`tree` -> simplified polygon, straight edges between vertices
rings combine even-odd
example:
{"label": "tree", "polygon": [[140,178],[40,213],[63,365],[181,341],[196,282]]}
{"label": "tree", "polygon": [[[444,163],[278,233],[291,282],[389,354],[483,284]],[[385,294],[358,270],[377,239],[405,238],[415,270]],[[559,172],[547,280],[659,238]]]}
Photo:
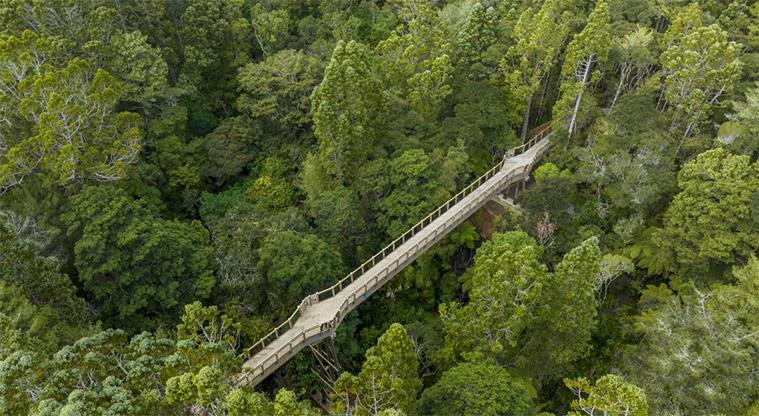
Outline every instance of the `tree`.
{"label": "tree", "polygon": [[[241,94],[237,99],[237,108],[250,117],[271,125],[272,130],[286,139],[292,140],[297,132],[307,129],[311,121],[311,95],[321,76],[321,67],[317,59],[300,51],[287,49],[276,53],[259,63],[250,63],[240,69],[238,76]],[[275,146],[283,144],[279,142],[272,142]]]}
{"label": "tree", "polygon": [[[678,142],[666,130],[667,121],[652,105],[654,94],[635,91],[621,97],[610,113],[598,122],[593,141],[586,147],[575,149],[574,154],[581,162],[575,171],[578,180],[595,187],[598,208],[607,206],[606,217],[611,221],[629,219],[636,221],[653,216],[665,206],[676,189],[676,176],[675,149]],[[625,230],[627,240],[633,235]]]}
{"label": "tree", "polygon": [[104,52],[106,70],[122,83],[124,91],[123,100],[137,104],[144,112],[152,114],[172,95],[169,91],[168,74],[168,67],[161,55],[160,49],[152,46],[148,41],[147,35],[136,31],[125,33],[116,33],[110,41],[108,47]]}
{"label": "tree", "polygon": [[722,141],[726,139],[731,143],[735,140],[734,146],[741,150],[741,151],[754,157],[759,153],[759,146],[754,138],[759,137],[759,83],[758,85],[746,92],[746,97],[744,102],[736,102],[732,104],[736,112],[736,120],[724,123],[723,126],[728,125],[734,127],[737,123],[737,129],[730,129],[729,136],[725,138],[722,133],[723,127],[720,128],[719,136],[723,136]]}
{"label": "tree", "polygon": [[191,90],[195,90],[205,102],[209,102],[213,111],[228,110],[229,103],[235,99],[237,69],[249,60],[248,54],[251,43],[249,38],[250,24],[244,15],[244,2],[240,0],[188,0],[178,19],[178,34],[180,41],[181,71],[182,83]]}
{"label": "tree", "polygon": [[[570,211],[576,197],[576,189],[575,178],[567,171],[559,172],[555,165],[548,163],[538,168],[534,173],[535,179],[534,185],[517,195],[516,201],[524,210],[523,220],[524,226],[538,241],[542,245],[551,252],[571,249],[563,244],[555,244],[559,241],[570,239],[573,229],[571,222],[572,218]],[[548,226],[554,231],[546,233],[547,229],[543,227]],[[575,244],[572,240],[570,244]],[[566,236],[560,239],[562,235]]]}
{"label": "tree", "polygon": [[8,282],[0,281],[0,324],[6,333],[0,340],[0,359],[5,359],[11,355],[17,350],[32,346],[29,340],[36,339],[44,342],[37,345],[40,349],[49,351],[69,341],[72,334],[76,334],[75,326],[82,322],[73,322],[65,317],[59,316],[54,309],[47,305],[35,305],[29,301],[20,288]]}
{"label": "tree", "polygon": [[759,213],[756,208],[759,195],[759,164],[750,162],[749,156],[730,154],[723,149],[718,148],[704,152],[682,167],[678,175],[678,185],[681,191],[674,197],[665,214],[663,228],[656,237],[655,241],[660,248],[673,253],[676,268],[682,277],[688,275],[705,277],[717,275],[733,264],[737,264],[756,251],[759,246],[755,237],[759,231]]}
{"label": "tree", "polygon": [[142,333],[129,340],[123,330],[107,329],[82,338],[58,351],[49,363],[50,371],[39,394],[37,408],[38,414],[81,414],[85,415],[106,414],[126,416],[132,414],[159,414],[163,410],[167,410],[159,400],[159,393],[163,386],[163,372],[168,369],[169,357],[173,352],[173,344],[170,340],[157,338],[147,333]]}
{"label": "tree", "polygon": [[636,320],[636,327],[642,336],[642,342],[625,353],[625,371],[627,378],[644,389],[653,414],[742,414],[757,398],[756,385],[759,360],[755,345],[759,340],[759,306],[756,301],[759,291],[759,261],[752,255],[745,267],[733,269],[736,284],[719,286],[709,292],[687,283],[676,296],[666,287],[647,287],[641,299],[642,313]]}
{"label": "tree", "polygon": [[321,158],[325,161],[326,166],[339,183],[348,185],[352,182],[359,168],[372,153],[381,112],[384,105],[380,87],[371,70],[369,50],[365,46],[353,41],[346,43],[340,40],[333,50],[332,57],[325,71],[324,79],[311,96],[311,107],[315,134],[319,142]]}
{"label": "tree", "polygon": [[519,117],[510,94],[490,81],[482,80],[463,80],[454,90],[451,100],[455,103],[453,109],[456,118],[447,118],[441,123],[439,132],[440,142],[454,143],[463,140],[463,147],[468,156],[467,165],[468,170],[475,172],[484,172],[492,166],[497,158],[502,156],[508,148],[518,143],[518,139],[510,125]]}
{"label": "tree", "polygon": [[288,309],[296,306],[304,296],[322,289],[337,281],[342,275],[343,266],[339,254],[316,236],[312,235],[299,235],[292,231],[283,231],[275,233],[268,238],[264,240],[258,254],[259,258],[258,268],[266,280],[266,290],[271,304],[281,309]]}
{"label": "tree", "polygon": [[[546,344],[546,355],[555,363],[569,363],[586,351],[588,342],[596,325],[598,302],[598,290],[601,282],[601,255],[598,238],[592,236],[567,253],[555,268],[553,274],[554,281],[547,291],[548,298],[541,302],[541,308],[544,308],[545,319],[543,328],[549,328],[553,335],[547,338],[548,343],[554,343],[553,348]],[[553,349],[562,343],[561,348]]]}
{"label": "tree", "polygon": [[428,1],[412,0],[405,0],[400,4],[399,17],[401,22],[391,35],[377,45],[377,51],[383,58],[384,73],[391,91],[408,103],[411,108],[429,120],[435,116],[443,100],[453,92],[449,79],[454,71],[451,61],[451,45],[446,40],[438,16]]}
{"label": "tree", "polygon": [[565,379],[565,384],[573,393],[576,397],[571,406],[574,411],[568,414],[574,416],[588,415],[611,416],[648,416],[648,406],[645,393],[641,388],[626,382],[622,377],[612,374],[608,374],[599,378],[593,386],[586,378],[580,378],[573,380]]}
{"label": "tree", "polygon": [[342,254],[344,259],[355,259],[356,251],[363,241],[366,230],[366,225],[364,221],[364,214],[358,198],[354,192],[348,188],[340,187],[325,194],[311,203],[310,213],[313,218],[317,234],[325,241],[338,248]]}
{"label": "tree", "polygon": [[475,264],[465,284],[469,289],[469,302],[463,306],[455,303],[441,305],[440,311],[446,342],[445,353],[448,357],[478,352],[494,359],[501,365],[510,365],[518,374],[542,377],[558,373],[586,350],[595,324],[600,256],[597,238],[590,238],[568,253],[552,274],[539,260],[542,251],[535,241],[522,231],[494,235],[493,239],[480,247],[475,258]]}
{"label": "tree", "polygon": [[226,398],[226,408],[228,416],[268,415],[277,416],[315,416],[319,414],[318,410],[314,408],[306,401],[298,401],[296,396],[292,391],[282,388],[276,393],[274,401],[271,401],[261,393],[251,391],[247,389],[236,389],[231,391]]}
{"label": "tree", "polygon": [[225,120],[211,133],[206,136],[204,143],[208,159],[203,174],[216,179],[219,184],[231,180],[241,173],[255,157],[255,145],[260,133],[252,128],[240,117],[233,117]]}
{"label": "tree", "polygon": [[547,82],[547,78],[560,53],[569,29],[567,22],[568,17],[562,14],[557,1],[549,0],[543,3],[536,14],[531,7],[523,11],[517,22],[512,35],[516,41],[508,51],[500,65],[505,78],[504,88],[524,105],[521,138],[523,142],[526,140],[534,94]]}
{"label": "tree", "polygon": [[588,18],[588,22],[581,32],[574,37],[567,48],[566,57],[562,70],[561,99],[554,105],[554,117],[569,116],[568,132],[570,136],[575,132],[583,98],[591,84],[598,80],[602,76],[598,66],[606,60],[611,46],[608,3],[604,0],[599,0]]}
{"label": "tree", "polygon": [[430,156],[421,149],[408,150],[392,160],[380,159],[371,162],[363,167],[357,185],[367,205],[377,207],[376,220],[381,230],[385,231],[386,235],[393,238],[401,234],[450,197],[456,189],[458,179],[464,176],[462,172],[465,168],[466,157],[460,143],[458,147],[451,147],[445,155],[438,150]]}
{"label": "tree", "polygon": [[267,174],[259,176],[255,181],[254,180],[246,190],[249,198],[259,207],[268,211],[284,209],[291,205],[293,198],[294,189],[286,180],[280,177],[273,177]]}
{"label": "tree", "polygon": [[637,26],[635,30],[624,35],[623,37],[614,39],[611,54],[616,55],[617,65],[619,69],[619,80],[610,105],[611,108],[616,104],[620,96],[624,91],[637,88],[638,86],[642,85],[655,63],[655,58],[650,47],[653,41],[653,33],[648,29],[642,26]]}
{"label": "tree", "polygon": [[264,56],[268,57],[282,48],[288,37],[289,28],[292,24],[288,11],[285,9],[265,10],[262,4],[254,4],[251,8],[250,12],[251,16],[251,24],[256,42]]}
{"label": "tree", "polygon": [[106,317],[128,328],[143,328],[156,322],[151,320],[178,312],[182,305],[196,299],[203,299],[209,295],[214,283],[207,232],[198,222],[188,223],[158,218],[148,211],[140,200],[134,200],[122,190],[111,186],[87,187],[72,199],[72,208],[65,218],[71,236],[79,236],[74,248],[75,256],[74,262],[83,285],[101,304]]}
{"label": "tree", "polygon": [[[193,120],[189,114],[193,109],[183,106],[165,106],[159,116],[154,117],[148,124],[148,133],[150,141],[145,150],[145,159],[159,170],[158,178],[150,178],[155,174],[151,171],[147,178],[155,180],[164,200],[174,209],[190,211],[195,200],[199,193],[203,178],[200,173],[207,156],[204,152],[204,141],[202,137],[192,137],[188,129],[192,129]],[[147,167],[142,164],[141,168]]]}
{"label": "tree", "polygon": [[30,414],[30,408],[38,398],[41,388],[50,377],[50,367],[47,362],[47,357],[63,345],[76,339],[87,330],[80,327],[81,321],[76,321],[47,305],[34,305],[26,297],[21,289],[4,281],[0,281],[0,387],[0,411],[5,415],[20,416]]}
{"label": "tree", "polygon": [[206,414],[228,408],[230,396],[238,399],[237,406],[240,406],[239,400],[261,404],[255,396],[251,397],[252,392],[247,389],[233,389],[233,384],[227,381],[237,376],[241,363],[237,350],[239,343],[241,324],[233,320],[225,314],[221,314],[217,306],[203,307],[199,301],[186,305],[176,332],[176,352],[167,362],[176,366],[165,381],[165,402],[181,409],[186,413]]}
{"label": "tree", "polygon": [[459,33],[458,38],[458,45],[459,58],[457,64],[458,67],[462,66],[468,70],[467,77],[477,79],[488,74],[488,68],[484,68],[485,62],[485,55],[488,49],[498,41],[497,31],[498,17],[494,7],[485,7],[479,2],[472,6],[470,15],[466,23]]}
{"label": "tree", "polygon": [[258,268],[258,249],[265,234],[260,220],[249,214],[249,210],[238,207],[232,207],[222,218],[206,220],[211,233],[214,250],[214,258],[216,265],[219,288],[231,294],[245,294],[247,300],[253,301],[251,291],[255,292],[256,300],[260,300],[262,294],[255,289],[262,287],[263,278]]}
{"label": "tree", "polygon": [[85,319],[85,305],[83,300],[77,296],[75,287],[67,275],[61,272],[59,261],[55,258],[44,256],[39,246],[34,242],[21,238],[9,224],[4,214],[0,213],[0,282],[14,286],[23,292],[24,297],[37,306],[46,305],[57,311],[63,319],[73,323]]}
{"label": "tree", "polygon": [[217,306],[204,307],[200,302],[196,301],[191,304],[184,305],[184,313],[181,318],[181,322],[177,327],[177,338],[180,340],[188,340],[199,346],[205,344],[218,344],[224,349],[232,351],[236,351],[239,345],[239,340],[240,324],[234,321],[226,315],[221,315]]}
{"label": "tree", "polygon": [[344,412],[358,416],[379,416],[384,411],[391,409],[399,410],[407,414],[413,414],[417,394],[422,385],[417,373],[419,364],[406,331],[402,325],[395,323],[377,340],[377,345],[366,351],[366,359],[360,372],[355,376],[347,372],[342,374],[335,384],[332,406],[334,412]]}
{"label": "tree", "polygon": [[294,393],[286,389],[280,389],[277,393],[273,404],[274,416],[315,416],[319,414],[318,410],[311,407],[308,401],[298,401]]}
{"label": "tree", "polygon": [[689,137],[707,117],[710,107],[717,103],[722,95],[731,91],[741,72],[741,62],[738,57],[740,46],[728,40],[727,33],[714,23],[706,27],[698,27],[683,35],[681,39],[661,54],[660,59],[664,74],[664,95],[673,114],[670,130],[683,129],[683,138]]}
{"label": "tree", "polygon": [[692,33],[703,25],[703,14],[699,3],[691,3],[679,9],[667,10],[665,13],[671,15],[671,22],[667,28],[666,32],[661,36],[660,45],[662,50],[666,50],[674,46],[686,36]]}
{"label": "tree", "polygon": [[507,371],[499,366],[485,362],[471,362],[459,364],[443,373],[439,381],[424,391],[419,399],[418,410],[420,415],[459,416],[530,416],[536,414],[536,409],[531,396],[527,388],[513,379]]}
{"label": "tree", "polygon": [[0,193],[22,183],[30,176],[39,174],[42,183],[68,186],[85,181],[109,182],[124,178],[129,165],[136,162],[141,145],[142,135],[139,118],[136,114],[118,111],[117,107],[124,94],[124,86],[105,70],[94,68],[82,59],[75,58],[58,67],[52,56],[58,53],[50,40],[38,36],[26,30],[20,38],[9,36],[0,38],[0,83],[3,93],[0,97],[0,119],[5,120],[0,126]]}
{"label": "tree", "polygon": [[[34,385],[45,376],[45,371],[37,366],[38,358],[34,351],[25,350],[20,340],[28,330],[26,319],[31,318],[30,324],[38,324],[36,317],[27,315],[25,310],[6,305],[8,295],[11,295],[10,299],[18,300],[24,298],[21,294],[12,292],[12,287],[0,282],[0,298],[3,302],[3,309],[0,313],[0,329],[2,333],[0,340],[0,382],[4,388],[0,392],[0,409],[4,414],[19,416],[28,414],[30,405],[29,387]],[[11,311],[15,316],[5,313]],[[17,298],[12,295],[21,295]]]}

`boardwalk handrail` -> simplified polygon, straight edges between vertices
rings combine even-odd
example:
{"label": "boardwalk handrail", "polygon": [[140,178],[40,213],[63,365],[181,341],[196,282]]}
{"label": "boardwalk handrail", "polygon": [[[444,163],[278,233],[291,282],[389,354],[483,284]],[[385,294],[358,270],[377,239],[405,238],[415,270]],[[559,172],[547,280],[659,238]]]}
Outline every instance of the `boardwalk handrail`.
{"label": "boardwalk handrail", "polygon": [[[291,328],[305,309],[314,304],[334,296],[373,266],[384,259],[399,246],[409,240],[426,226],[449,210],[450,208],[470,194],[502,169],[507,157],[523,153],[551,133],[551,124],[546,124],[529,140],[523,144],[510,149],[502,160],[440,206],[378,252],[332,286],[304,298],[296,309],[289,317],[254,344],[246,349],[243,354],[247,358],[262,350],[285,331]],[[282,346],[273,356],[276,361],[284,350],[290,351],[301,343],[305,343],[309,333],[318,327],[319,331],[315,335],[323,331],[320,324],[304,329],[301,337]],[[333,320],[335,326],[342,318],[341,313],[346,307],[350,297],[347,297],[338,310]],[[360,288],[366,293],[368,289],[366,284]],[[266,360],[258,366],[263,371]],[[353,298],[355,303],[356,296],[355,292]]]}
{"label": "boardwalk handrail", "polygon": [[545,137],[552,132],[552,122],[548,122],[541,125],[534,129],[534,133],[529,140],[522,144],[511,149],[507,152],[506,156],[513,156],[521,154],[530,149],[533,145],[541,140]]}
{"label": "boardwalk handrail", "polygon": [[[351,293],[346,293],[344,300],[329,319],[307,327],[300,326],[297,332],[276,349],[261,357],[260,361],[245,369],[239,376],[237,384],[258,383],[281,364],[303,348],[334,334],[335,329],[348,313],[420,254],[446,234],[446,230],[460,222],[462,216],[469,215],[471,208],[482,203],[482,198],[486,198],[499,187],[506,183],[512,183],[518,176],[521,181],[527,178],[535,162],[540,159],[536,158],[530,164],[518,170],[510,171],[507,176],[483,191],[481,196],[467,203],[456,218],[446,220],[444,224],[434,229],[434,233],[418,241],[398,256],[394,261],[387,264],[359,287],[353,288]],[[550,127],[540,126],[535,130],[539,130],[531,140],[507,152],[504,159],[407,231],[333,286],[311,295],[306,296],[291,316],[255,344],[244,351],[242,355],[250,362],[252,357],[295,326],[296,322],[306,309],[312,305],[341,293],[344,288],[407,241],[432,222],[476,190],[503,169],[507,159],[517,153],[523,153],[551,133]]]}
{"label": "boardwalk handrail", "polygon": [[245,351],[246,355],[249,356],[262,349],[273,340],[279,337],[280,332],[285,328],[290,329],[298,318],[302,310],[315,303],[333,296],[346,285],[353,282],[356,277],[360,275],[383,259],[399,245],[411,238],[425,226],[441,215],[483,183],[489,179],[503,167],[503,160],[497,164],[443,204],[377,253],[330,287],[311,295],[305,297],[292,315]]}

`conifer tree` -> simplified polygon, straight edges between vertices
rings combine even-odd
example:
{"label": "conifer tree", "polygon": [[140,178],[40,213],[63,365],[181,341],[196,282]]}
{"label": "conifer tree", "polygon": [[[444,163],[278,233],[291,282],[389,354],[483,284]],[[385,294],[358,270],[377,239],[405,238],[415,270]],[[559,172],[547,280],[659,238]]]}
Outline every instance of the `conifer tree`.
{"label": "conifer tree", "polygon": [[465,66],[469,71],[468,77],[475,77],[483,68],[475,68],[475,65],[482,63],[482,56],[488,48],[498,40],[497,33],[497,29],[498,17],[494,8],[490,7],[486,8],[480,3],[476,3],[472,8],[471,14],[465,25],[458,35],[458,45],[460,57],[457,64]]}
{"label": "conifer tree", "polygon": [[384,73],[391,91],[401,98],[407,101],[410,107],[426,118],[431,119],[437,112],[442,101],[451,94],[453,90],[449,82],[454,69],[451,60],[451,44],[447,40],[440,21],[435,11],[427,0],[404,0],[399,12],[401,23],[387,39],[379,43],[376,49],[383,59]]}
{"label": "conifer tree", "polygon": [[546,80],[561,51],[561,48],[568,33],[567,17],[562,14],[557,0],[546,0],[536,14],[531,7],[526,9],[520,16],[513,33],[516,42],[508,51],[501,64],[505,79],[504,87],[510,95],[514,96],[524,104],[522,129],[520,134],[523,142],[526,138],[534,96]]}
{"label": "conifer tree", "polygon": [[347,372],[342,374],[335,384],[333,402],[333,411],[359,416],[377,416],[387,409],[395,409],[411,415],[416,405],[416,396],[422,385],[418,375],[419,364],[406,330],[402,325],[395,323],[377,340],[377,345],[366,352],[366,360],[360,372],[355,376]]}
{"label": "conifer tree", "polygon": [[354,41],[347,42],[339,41],[334,50],[330,62],[326,68],[323,81],[312,94],[311,110],[314,123],[314,130],[319,143],[321,157],[337,181],[347,185],[351,183],[359,167],[367,160],[373,148],[381,112],[384,106],[380,86],[374,77],[371,67],[369,50],[363,45]]}
{"label": "conifer tree", "polygon": [[567,49],[566,59],[562,68],[561,98],[554,107],[554,117],[569,116],[568,132],[570,136],[575,132],[584,96],[591,85],[601,77],[601,73],[598,68],[599,64],[605,61],[611,46],[608,6],[606,0],[599,0],[589,17],[588,22],[584,29],[572,39]]}

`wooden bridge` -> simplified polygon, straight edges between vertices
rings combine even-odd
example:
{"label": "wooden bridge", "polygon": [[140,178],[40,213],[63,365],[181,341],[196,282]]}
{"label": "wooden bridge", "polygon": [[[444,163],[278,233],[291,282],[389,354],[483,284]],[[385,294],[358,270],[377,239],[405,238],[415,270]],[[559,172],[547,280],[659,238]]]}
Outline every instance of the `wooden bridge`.
{"label": "wooden bridge", "polygon": [[398,273],[499,193],[513,185],[517,185],[527,180],[532,169],[550,147],[550,125],[545,125],[537,130],[529,141],[508,151],[504,159],[375,255],[331,287],[306,297],[289,318],[244,352],[246,360],[237,383],[256,385],[305,347],[314,345],[329,337],[333,337],[338,326],[347,315]]}

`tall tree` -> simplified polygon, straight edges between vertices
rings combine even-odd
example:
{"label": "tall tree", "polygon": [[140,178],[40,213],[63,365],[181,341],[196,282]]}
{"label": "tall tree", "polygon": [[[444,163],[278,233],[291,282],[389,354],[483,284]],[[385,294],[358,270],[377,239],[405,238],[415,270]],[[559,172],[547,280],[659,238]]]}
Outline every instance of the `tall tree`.
{"label": "tall tree", "polygon": [[68,276],[59,270],[60,265],[57,259],[43,255],[41,248],[35,242],[22,238],[10,224],[4,214],[0,212],[0,282],[15,286],[23,292],[24,296],[37,306],[46,305],[58,311],[63,319],[72,322],[85,320],[85,306],[83,300],[77,296],[75,287],[70,280]]}
{"label": "tall tree", "polygon": [[624,35],[623,37],[614,39],[613,43],[612,52],[616,59],[616,65],[619,69],[618,76],[619,80],[610,105],[611,108],[616,104],[621,94],[627,90],[634,89],[643,84],[655,63],[655,58],[651,49],[651,45],[654,39],[653,34],[650,30],[642,26],[638,26],[635,30]]}
{"label": "tall tree", "polygon": [[290,231],[280,231],[264,240],[258,254],[259,258],[258,268],[266,280],[266,290],[271,304],[278,308],[285,310],[296,306],[304,296],[325,288],[339,279],[343,268],[339,253],[317,237],[313,235],[302,236]]}
{"label": "tall tree", "polygon": [[289,33],[289,28],[292,23],[287,9],[280,9],[266,10],[262,4],[258,3],[250,7],[251,21],[251,25],[256,43],[264,56],[268,57],[277,52],[284,45],[288,38]]}
{"label": "tall tree", "polygon": [[460,146],[450,148],[447,154],[437,151],[430,156],[421,149],[413,149],[404,152],[392,160],[378,159],[371,162],[362,167],[360,179],[357,184],[364,199],[371,206],[377,207],[376,221],[388,237],[396,237],[444,202],[455,192],[457,181],[466,163],[466,156]]}
{"label": "tall tree", "polygon": [[214,285],[207,231],[198,222],[188,223],[158,218],[145,208],[143,201],[134,200],[121,189],[110,186],[86,188],[72,199],[71,211],[64,216],[71,235],[78,237],[75,247],[75,264],[84,287],[101,303],[103,311],[108,320],[126,328],[137,329],[157,325],[156,317],[163,319],[178,312],[183,304],[207,297]]}
{"label": "tall tree", "polygon": [[107,329],[79,339],[71,345],[65,346],[53,356],[49,364],[52,371],[44,383],[37,406],[39,414],[81,414],[85,415],[104,414],[122,415],[135,414],[156,414],[168,410],[159,400],[159,393],[164,385],[163,372],[171,367],[169,356],[175,351],[171,340],[143,333],[129,340],[123,330]]}
{"label": "tall tree", "polygon": [[161,54],[161,50],[153,46],[148,42],[148,36],[135,30],[135,32],[117,33],[110,39],[107,47],[102,54],[102,59],[106,70],[123,83],[124,93],[122,100],[131,103],[137,107],[144,113],[153,115],[168,100],[173,99],[174,93],[169,88],[168,67]]}
{"label": "tall tree", "polygon": [[722,95],[731,91],[741,72],[741,62],[738,57],[740,46],[728,40],[727,33],[714,23],[713,25],[694,29],[661,54],[660,59],[664,74],[664,95],[673,114],[670,130],[681,129],[683,138],[689,137],[707,117],[709,109],[716,104]]}
{"label": "tall tree", "polygon": [[655,240],[662,250],[672,251],[675,269],[683,276],[702,277],[718,276],[728,268],[743,261],[759,247],[756,236],[759,231],[759,210],[756,205],[759,200],[759,163],[752,163],[747,155],[733,155],[720,148],[704,152],[682,167],[678,175],[678,184],[681,190],[674,198],[667,209],[664,219],[664,227]]}
{"label": "tall tree", "polygon": [[306,401],[299,401],[292,391],[285,389],[280,389],[275,396],[272,402],[261,393],[251,391],[247,389],[242,388],[233,390],[227,394],[225,406],[228,416],[268,415],[277,416],[318,416],[319,410],[313,407]]}
{"label": "tall tree", "polygon": [[26,30],[21,37],[9,36],[0,38],[0,121],[0,186],[0,193],[24,182],[31,175],[39,174],[40,183],[69,185],[86,181],[113,182],[125,176],[129,165],[137,161],[142,135],[138,114],[118,111],[118,105],[124,93],[124,86],[106,71],[95,68],[83,60],[75,58],[60,66],[56,65],[53,56],[62,53],[55,50],[55,43]]}
{"label": "tall tree", "polygon": [[591,85],[601,77],[600,64],[606,61],[611,46],[608,3],[604,0],[599,0],[590,15],[587,24],[579,34],[574,37],[567,48],[566,58],[562,68],[561,99],[554,105],[554,117],[568,116],[568,132],[570,136],[575,132],[584,97]]}
{"label": "tall tree", "polygon": [[384,410],[395,409],[411,415],[415,408],[416,396],[422,385],[418,375],[419,364],[406,330],[402,325],[395,323],[377,340],[377,345],[366,351],[366,360],[358,374],[343,373],[336,382],[332,403],[334,411],[360,416],[379,416]]}
{"label": "tall tree", "polygon": [[236,81],[237,69],[248,61],[251,42],[249,38],[250,23],[244,16],[244,0],[188,0],[184,5],[181,15],[175,23],[178,27],[178,38],[180,39],[181,73],[177,81],[190,92],[201,93],[195,97],[209,103],[212,109],[221,113],[230,113],[229,103],[233,101],[236,95]]}
{"label": "tall tree", "polygon": [[271,145],[277,147],[282,145],[283,139],[292,140],[299,131],[308,129],[311,121],[311,95],[320,78],[322,68],[317,59],[302,52],[286,49],[269,56],[262,62],[250,63],[241,68],[238,75],[241,93],[237,100],[237,108],[253,119],[258,120],[278,135],[271,140]]}
{"label": "tall tree", "polygon": [[314,122],[314,130],[320,146],[320,154],[326,166],[339,182],[347,185],[352,182],[360,166],[365,163],[372,151],[381,119],[380,114],[384,107],[383,98],[379,84],[372,71],[369,50],[363,45],[354,41],[347,42],[339,41],[333,51],[331,60],[326,69],[322,83],[317,87],[312,96],[311,111]]}
{"label": "tall tree", "polygon": [[213,178],[220,184],[236,178],[250,163],[255,158],[257,141],[262,137],[261,132],[253,129],[244,117],[239,116],[226,119],[212,132],[208,134],[203,142],[206,152],[207,160],[202,170],[203,175]]}
{"label": "tall tree", "polygon": [[522,120],[521,139],[525,141],[527,134],[534,96],[547,81],[548,76],[560,53],[569,29],[568,17],[562,13],[557,0],[547,0],[541,5],[536,14],[531,7],[522,12],[512,34],[516,43],[509,49],[501,64],[505,79],[504,87],[508,94],[515,96],[524,106]]}
{"label": "tall tree", "polygon": [[[733,106],[736,111],[736,119],[734,123],[728,122],[722,125],[737,124],[737,134],[732,132],[730,134],[738,137],[730,137],[730,140],[735,140],[735,146],[743,152],[755,157],[759,152],[759,144],[755,138],[759,136],[759,83],[755,87],[747,91],[744,102],[734,102]],[[719,133],[722,134],[722,126]]]}
{"label": "tall tree", "polygon": [[488,362],[472,362],[460,364],[444,372],[439,381],[424,391],[419,399],[418,410],[419,414],[425,416],[446,415],[469,416],[532,416],[536,414],[535,405],[528,389],[513,378],[506,370],[499,366]]}
{"label": "tall tree", "polygon": [[491,69],[485,67],[485,56],[489,48],[498,41],[498,17],[494,7],[485,7],[479,2],[473,6],[469,17],[466,23],[459,33],[457,45],[459,56],[456,65],[467,71],[466,77],[473,79],[480,79],[488,75]]}
{"label": "tall tree", "polygon": [[603,416],[648,416],[648,405],[645,393],[641,388],[626,382],[622,377],[610,374],[601,377],[592,385],[585,377],[573,380],[566,379],[565,384],[573,392],[576,397],[571,404],[573,410],[568,416],[596,415]]}
{"label": "tall tree", "polygon": [[382,63],[390,89],[409,104],[411,108],[428,119],[432,119],[437,113],[443,100],[453,92],[450,81],[453,70],[451,55],[451,45],[446,39],[436,12],[427,0],[403,0],[400,6],[399,15],[401,23],[389,37],[378,44],[376,49],[383,58]]}
{"label": "tall tree", "polygon": [[469,289],[469,301],[466,305],[450,304],[441,305],[440,311],[446,338],[446,354],[458,355],[479,352],[495,359],[499,364],[512,366],[519,374],[544,377],[559,372],[586,351],[595,324],[600,257],[597,239],[591,238],[567,254],[552,274],[539,260],[542,250],[533,239],[521,231],[496,235],[478,250],[471,276],[466,284]]}
{"label": "tall tree", "polygon": [[355,256],[357,249],[364,241],[366,230],[363,211],[359,200],[356,195],[351,189],[342,187],[326,193],[310,203],[310,214],[313,218],[317,234],[326,241],[339,249],[347,265],[349,259],[356,260]]}
{"label": "tall tree", "polygon": [[759,341],[759,305],[756,301],[759,295],[759,261],[753,256],[744,267],[733,269],[736,284],[719,286],[709,292],[686,284],[677,296],[665,287],[648,287],[640,300],[644,311],[636,320],[636,326],[643,338],[640,345],[625,352],[625,372],[628,379],[645,390],[652,414],[743,414],[758,397],[756,388],[759,357],[756,346]]}

